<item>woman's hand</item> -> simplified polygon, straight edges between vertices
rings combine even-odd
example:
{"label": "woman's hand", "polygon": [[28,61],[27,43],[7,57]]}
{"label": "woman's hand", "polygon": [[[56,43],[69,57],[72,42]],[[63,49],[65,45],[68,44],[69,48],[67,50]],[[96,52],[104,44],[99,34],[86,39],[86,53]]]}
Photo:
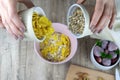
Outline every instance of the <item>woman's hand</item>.
{"label": "woman's hand", "polygon": [[[101,32],[104,28],[105,27],[108,25],[110,29],[112,28],[114,20],[115,20],[116,15],[115,0],[96,0],[95,10],[94,11],[90,25],[90,30],[91,28],[92,32],[97,33]],[[83,2],[85,0],[78,0],[77,3],[79,4]]]}
{"label": "woman's hand", "polygon": [[17,1],[24,3],[28,8],[33,7],[34,6],[32,2],[30,0],[0,0],[0,26],[3,27],[4,26],[6,28],[7,32],[11,34],[11,35],[15,37],[15,39],[19,39],[17,38],[22,39],[24,38],[24,34],[23,34],[25,30],[25,27],[21,21],[17,13],[17,8],[16,10],[17,6],[16,8],[17,4]]}

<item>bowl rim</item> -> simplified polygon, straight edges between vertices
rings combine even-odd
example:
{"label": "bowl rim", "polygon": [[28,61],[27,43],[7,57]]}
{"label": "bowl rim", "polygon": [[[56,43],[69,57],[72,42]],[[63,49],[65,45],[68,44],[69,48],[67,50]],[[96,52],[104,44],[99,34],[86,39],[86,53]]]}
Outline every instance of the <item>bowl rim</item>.
{"label": "bowl rim", "polygon": [[22,16],[22,21],[23,21],[26,29],[24,33],[25,37],[24,40],[30,40],[40,42],[42,42],[45,38],[40,39],[39,40],[35,34],[33,27],[32,21],[33,15],[34,11],[35,12],[41,15],[46,16],[46,15],[43,9],[40,7],[34,6],[36,7],[33,7],[24,11],[20,13],[21,18]]}
{"label": "bowl rim", "polygon": [[[94,44],[94,46],[92,47],[92,49],[91,49],[91,57],[92,59],[91,60],[93,64],[97,67],[96,67],[101,69],[101,68],[104,68],[104,69],[110,69],[114,67],[120,62],[120,54],[118,60],[116,61],[116,63],[114,63],[113,65],[110,65],[110,66],[105,66],[98,63],[96,60],[94,56],[94,52],[93,51],[96,45],[96,43]],[[100,40],[100,41],[104,41],[104,40]],[[109,41],[109,40],[106,40],[106,41]],[[93,60],[94,60],[94,63],[93,63]],[[111,43],[112,41],[110,41]],[[100,67],[102,67],[100,68]]]}
{"label": "bowl rim", "polygon": [[85,36],[81,35],[87,31],[85,30],[87,30],[85,26],[88,26],[89,28],[89,23],[90,19],[89,15],[85,7],[81,4],[76,4],[76,3],[72,5],[71,5],[68,10],[67,15],[67,24],[69,29],[69,23],[70,25],[69,19],[70,13],[73,12],[72,10],[74,7],[79,8],[81,9],[85,20],[85,24],[84,29],[82,34],[77,35],[75,34],[70,30],[73,35],[77,38],[81,38]]}
{"label": "bowl rim", "polygon": [[[64,28],[67,30],[68,30],[70,34],[69,35],[71,35],[74,39],[76,43],[75,42],[76,48],[72,49],[74,50],[74,54],[73,52],[72,55],[70,51],[71,56],[70,54],[66,59],[65,59],[59,62],[52,62],[42,57],[38,51],[37,52],[37,47],[36,46],[40,43],[38,42],[34,42],[34,49],[35,53],[39,56],[40,60],[42,60],[44,62],[51,64],[62,64],[67,62],[71,59],[73,58],[76,53],[78,44],[76,37],[75,38],[71,32],[70,32],[67,27]],[[57,25],[55,24],[59,25],[66,26],[66,25],[59,23],[52,23],[53,25]],[[68,35],[66,36],[70,37]],[[72,42],[71,43],[72,45]]]}

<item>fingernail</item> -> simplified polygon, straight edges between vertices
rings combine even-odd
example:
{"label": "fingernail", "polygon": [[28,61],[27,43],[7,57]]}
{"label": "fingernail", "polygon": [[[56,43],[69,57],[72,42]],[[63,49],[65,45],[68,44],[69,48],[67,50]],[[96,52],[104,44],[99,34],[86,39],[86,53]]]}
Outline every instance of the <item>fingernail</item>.
{"label": "fingernail", "polygon": [[101,31],[96,30],[95,33],[97,34]]}
{"label": "fingernail", "polygon": [[90,30],[92,27],[93,26],[90,26]]}
{"label": "fingernail", "polygon": [[95,27],[94,29],[93,27],[92,32],[95,33],[96,31]]}
{"label": "fingernail", "polygon": [[98,33],[97,29],[96,31],[95,29],[94,33]]}
{"label": "fingernail", "polygon": [[16,36],[13,37],[17,40],[19,38]]}
{"label": "fingernail", "polygon": [[20,31],[24,33],[25,31],[25,29],[21,28],[20,27]]}
{"label": "fingernail", "polygon": [[110,29],[112,29],[113,25],[112,26],[111,24]]}
{"label": "fingernail", "polygon": [[20,35],[18,36],[20,40],[23,40],[23,36]]}
{"label": "fingernail", "polygon": [[2,29],[5,29],[5,27],[2,27]]}
{"label": "fingernail", "polygon": [[95,29],[95,26],[90,26],[91,31],[94,27]]}
{"label": "fingernail", "polygon": [[98,32],[96,29],[93,33],[97,34]]}
{"label": "fingernail", "polygon": [[99,30],[98,33],[101,33],[102,30]]}

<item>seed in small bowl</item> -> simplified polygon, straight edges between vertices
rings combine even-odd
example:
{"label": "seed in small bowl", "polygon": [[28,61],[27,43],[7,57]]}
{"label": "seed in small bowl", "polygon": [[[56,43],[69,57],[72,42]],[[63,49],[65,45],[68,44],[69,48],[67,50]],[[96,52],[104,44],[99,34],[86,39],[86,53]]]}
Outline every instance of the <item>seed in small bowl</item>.
{"label": "seed in small bowl", "polygon": [[85,20],[82,10],[80,8],[76,8],[72,14],[69,18],[69,28],[75,35],[80,34],[82,34],[84,29],[85,24]]}

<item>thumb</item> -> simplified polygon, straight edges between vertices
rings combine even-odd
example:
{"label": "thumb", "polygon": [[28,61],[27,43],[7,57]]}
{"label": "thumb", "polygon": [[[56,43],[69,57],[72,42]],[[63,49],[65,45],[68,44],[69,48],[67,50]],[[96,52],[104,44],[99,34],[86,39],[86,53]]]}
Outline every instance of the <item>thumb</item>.
{"label": "thumb", "polygon": [[77,0],[77,4],[80,4],[84,2],[86,0]]}

